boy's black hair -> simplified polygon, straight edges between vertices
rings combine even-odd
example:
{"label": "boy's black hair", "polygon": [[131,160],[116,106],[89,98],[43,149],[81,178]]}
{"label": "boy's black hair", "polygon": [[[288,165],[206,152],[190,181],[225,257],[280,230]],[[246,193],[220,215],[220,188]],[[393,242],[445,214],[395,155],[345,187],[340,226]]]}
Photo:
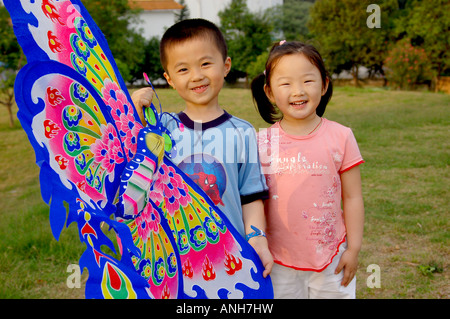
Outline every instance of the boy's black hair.
{"label": "boy's black hair", "polygon": [[225,62],[228,55],[227,46],[223,35],[219,28],[213,23],[204,19],[187,19],[179,22],[167,29],[162,38],[160,44],[160,60],[163,67],[167,72],[167,60],[166,49],[170,46],[174,44],[180,43],[188,39],[192,39],[198,37],[205,37],[210,39],[215,44],[222,55]]}
{"label": "boy's black hair", "polygon": [[324,113],[327,105],[332,96],[333,90],[331,78],[326,69],[322,58],[320,54],[312,45],[294,41],[291,42],[283,42],[274,44],[271,49],[268,59],[265,66],[265,72],[255,77],[251,84],[251,88],[254,101],[262,118],[267,122],[272,124],[281,119],[282,115],[270,101],[266,95],[264,89],[265,84],[270,87],[270,76],[271,72],[281,57],[292,54],[303,54],[313,65],[317,67],[321,75],[322,81],[322,86],[324,89],[328,78],[328,87],[326,92],[322,97],[320,102],[316,110],[316,114],[321,117]]}

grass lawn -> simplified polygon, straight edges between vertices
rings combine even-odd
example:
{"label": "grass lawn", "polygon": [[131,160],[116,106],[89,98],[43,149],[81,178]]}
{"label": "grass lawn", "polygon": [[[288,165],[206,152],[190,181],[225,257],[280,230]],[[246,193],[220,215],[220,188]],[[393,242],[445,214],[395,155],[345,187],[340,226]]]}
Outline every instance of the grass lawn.
{"label": "grass lawn", "polygon": [[[324,117],[351,127],[358,141],[361,152],[366,162],[361,168],[366,215],[363,247],[360,256],[357,277],[357,298],[450,298],[449,263],[449,231],[450,145],[449,141],[450,95],[422,92],[389,91],[378,88],[358,89],[338,86]],[[84,298],[84,287],[70,289],[65,282],[71,273],[66,271],[69,264],[76,264],[84,249],[78,238],[76,226],[72,225],[64,230],[58,242],[51,233],[48,216],[49,208],[40,197],[39,170],[35,162],[34,152],[18,121],[16,129],[9,129],[6,108],[0,108],[0,218],[0,298]],[[228,112],[251,122],[256,129],[269,126],[259,118],[252,103],[250,91],[243,89],[223,89],[220,102]],[[183,103],[173,90],[161,88],[158,92],[165,111],[182,111]],[[370,288],[366,283],[372,273],[367,271],[368,267],[375,264],[379,266],[381,288]],[[84,273],[82,281],[87,280]]]}

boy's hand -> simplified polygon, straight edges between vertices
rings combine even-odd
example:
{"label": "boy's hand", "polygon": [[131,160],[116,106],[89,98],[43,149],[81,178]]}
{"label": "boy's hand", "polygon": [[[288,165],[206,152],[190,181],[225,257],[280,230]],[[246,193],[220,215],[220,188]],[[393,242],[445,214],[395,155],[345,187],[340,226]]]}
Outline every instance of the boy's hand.
{"label": "boy's hand", "polygon": [[153,92],[152,88],[148,87],[144,88],[139,89],[132,93],[131,98],[135,106],[139,116],[144,126],[146,125],[146,123],[144,115],[144,107],[148,107],[151,104],[153,96]]}
{"label": "boy's hand", "polygon": [[347,249],[342,255],[340,260],[338,266],[336,267],[335,274],[338,274],[342,269],[344,270],[344,274],[343,278],[341,282],[341,285],[346,287],[352,280],[354,277],[356,273],[358,264],[358,252],[353,250]]}
{"label": "boy's hand", "polygon": [[257,254],[258,254],[265,269],[263,273],[263,277],[266,278],[271,272],[274,262],[272,255],[269,250],[268,247],[268,243],[266,238],[262,236],[256,236],[258,237],[253,237],[249,239],[249,243],[255,250]]}

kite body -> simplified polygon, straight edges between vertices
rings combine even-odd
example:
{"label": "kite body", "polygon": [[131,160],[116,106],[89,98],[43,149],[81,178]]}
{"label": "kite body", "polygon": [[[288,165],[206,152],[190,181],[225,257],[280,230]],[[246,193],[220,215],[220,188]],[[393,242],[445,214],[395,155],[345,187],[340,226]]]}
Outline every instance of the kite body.
{"label": "kite body", "polygon": [[[80,241],[86,244],[86,250],[80,258],[80,267],[89,269],[89,277],[86,286],[86,298],[273,298],[271,279],[262,277],[263,267],[256,253],[237,232],[222,212],[200,188],[170,160],[170,149],[175,146],[169,131],[161,124],[160,117],[153,105],[146,111],[147,126],[143,127],[103,36],[80,1],[35,0],[21,1],[5,0],[4,4],[10,13],[17,38],[29,62],[18,74],[15,86],[16,99],[19,107],[18,116],[36,153],[36,162],[41,167],[40,180],[43,199],[50,204],[50,223],[53,234],[57,240],[65,224],[78,223]],[[103,230],[107,226],[116,233],[117,248]],[[114,252],[119,250],[119,258],[105,252],[105,246]],[[68,203],[69,213],[63,203]]]}

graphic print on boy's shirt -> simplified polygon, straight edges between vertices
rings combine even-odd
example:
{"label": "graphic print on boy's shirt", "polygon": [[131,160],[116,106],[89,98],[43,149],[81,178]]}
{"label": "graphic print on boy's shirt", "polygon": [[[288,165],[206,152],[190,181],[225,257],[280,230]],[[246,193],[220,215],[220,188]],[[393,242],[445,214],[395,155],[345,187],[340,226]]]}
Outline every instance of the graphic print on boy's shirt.
{"label": "graphic print on boy's shirt", "polygon": [[[171,131],[173,139],[176,144],[176,150],[172,152],[172,161],[196,183],[206,192],[217,207],[221,209],[241,235],[246,236],[242,216],[242,206],[252,201],[267,196],[267,188],[264,177],[261,173],[261,168],[258,156],[255,130],[248,122],[235,117],[226,112],[218,118],[209,122],[201,123],[192,121],[184,112],[165,117],[166,127]],[[177,120],[184,124],[184,130],[179,130]]]}
{"label": "graphic print on boy's shirt", "polygon": [[[222,198],[226,188],[226,175],[224,167],[218,160],[211,156],[206,154],[194,154],[181,161],[177,166],[188,175],[211,199],[215,205],[224,205]],[[201,162],[196,162],[197,158],[205,159]]]}

